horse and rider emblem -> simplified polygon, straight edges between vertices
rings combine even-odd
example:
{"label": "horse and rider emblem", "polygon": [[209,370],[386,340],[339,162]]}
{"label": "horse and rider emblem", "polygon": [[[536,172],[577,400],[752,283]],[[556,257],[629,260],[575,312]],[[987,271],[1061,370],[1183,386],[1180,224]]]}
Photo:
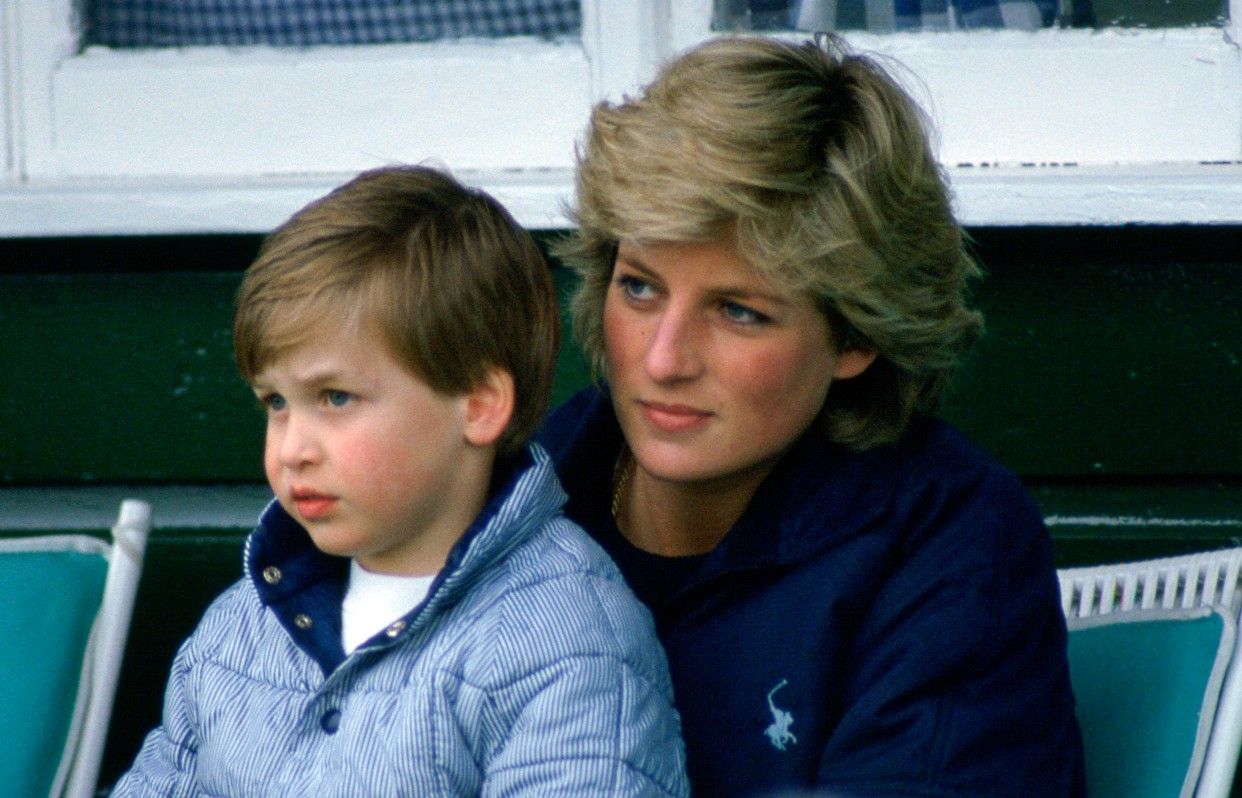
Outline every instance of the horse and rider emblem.
{"label": "horse and rider emblem", "polygon": [[774,721],[765,729],[765,733],[772,744],[777,750],[784,751],[788,745],[797,744],[797,738],[790,730],[794,719],[791,713],[776,706],[773,700],[775,693],[787,685],[787,679],[782,679],[767,695],[767,702]]}

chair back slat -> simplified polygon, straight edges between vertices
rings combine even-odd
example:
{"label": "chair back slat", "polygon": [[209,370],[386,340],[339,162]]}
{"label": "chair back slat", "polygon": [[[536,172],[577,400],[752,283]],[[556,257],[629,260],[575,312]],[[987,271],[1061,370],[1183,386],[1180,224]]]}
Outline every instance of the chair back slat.
{"label": "chair back slat", "polygon": [[1123,589],[1120,607],[1121,611],[1128,611],[1133,609],[1137,599],[1140,580],[1137,574],[1126,574],[1123,580]]}
{"label": "chair back slat", "polygon": [[1221,551],[1113,565],[1066,569],[1060,570],[1062,609],[1067,617],[1084,618],[1116,611],[1159,608],[1168,609],[1219,606],[1238,608],[1241,603],[1242,549]]}

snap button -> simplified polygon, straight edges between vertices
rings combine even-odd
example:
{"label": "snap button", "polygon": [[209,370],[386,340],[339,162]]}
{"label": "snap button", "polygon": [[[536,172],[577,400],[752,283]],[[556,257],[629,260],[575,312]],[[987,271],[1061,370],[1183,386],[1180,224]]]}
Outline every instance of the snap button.
{"label": "snap button", "polygon": [[282,574],[279,568],[275,566],[267,566],[262,572],[262,576],[265,582],[271,585],[276,585],[282,580]]}
{"label": "snap button", "polygon": [[293,619],[295,625],[300,629],[305,630],[310,629],[313,625],[313,619],[309,616],[305,614],[299,613]]}
{"label": "snap button", "polygon": [[323,731],[328,734],[335,734],[339,729],[341,717],[341,713],[339,709],[331,709],[323,714],[320,725]]}
{"label": "snap button", "polygon": [[395,638],[401,634],[406,627],[406,623],[400,620],[391,624],[385,631],[386,636],[390,638]]}

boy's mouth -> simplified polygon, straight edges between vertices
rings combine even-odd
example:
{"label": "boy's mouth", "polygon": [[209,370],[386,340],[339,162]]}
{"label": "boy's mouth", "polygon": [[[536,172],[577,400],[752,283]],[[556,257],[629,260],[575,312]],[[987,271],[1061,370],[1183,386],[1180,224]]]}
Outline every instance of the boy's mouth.
{"label": "boy's mouth", "polygon": [[317,520],[327,516],[335,506],[337,499],[331,496],[307,489],[294,489],[291,493],[291,498],[300,517],[306,520]]}

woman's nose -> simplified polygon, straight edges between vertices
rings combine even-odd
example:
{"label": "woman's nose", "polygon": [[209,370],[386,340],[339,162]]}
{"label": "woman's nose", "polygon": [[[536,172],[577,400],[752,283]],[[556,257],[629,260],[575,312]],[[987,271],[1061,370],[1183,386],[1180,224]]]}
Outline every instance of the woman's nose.
{"label": "woman's nose", "polygon": [[649,341],[643,362],[648,374],[654,381],[675,381],[693,379],[701,374],[703,365],[701,331],[692,313],[670,307],[659,317]]}

